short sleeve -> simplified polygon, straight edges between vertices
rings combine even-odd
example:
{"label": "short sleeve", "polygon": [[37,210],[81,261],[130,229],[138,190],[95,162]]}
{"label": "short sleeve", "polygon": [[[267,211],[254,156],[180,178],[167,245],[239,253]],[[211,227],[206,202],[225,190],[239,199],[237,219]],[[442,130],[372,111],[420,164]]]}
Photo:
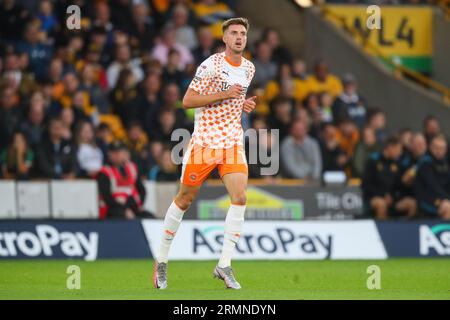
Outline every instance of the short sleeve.
{"label": "short sleeve", "polygon": [[200,94],[204,94],[207,89],[209,88],[215,76],[214,67],[212,59],[208,58],[198,67],[195,75],[189,86],[189,88],[195,91]]}

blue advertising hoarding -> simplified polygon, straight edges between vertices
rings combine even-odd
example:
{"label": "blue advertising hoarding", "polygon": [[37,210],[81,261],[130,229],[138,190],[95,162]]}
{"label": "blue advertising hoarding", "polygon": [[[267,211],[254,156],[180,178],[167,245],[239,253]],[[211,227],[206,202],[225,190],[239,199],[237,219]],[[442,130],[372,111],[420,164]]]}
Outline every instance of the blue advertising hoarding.
{"label": "blue advertising hoarding", "polygon": [[110,221],[16,221],[0,221],[0,259],[34,258],[43,259],[59,258],[82,259],[89,261],[105,258],[150,258],[151,254],[147,241],[139,221],[124,221],[120,220]]}

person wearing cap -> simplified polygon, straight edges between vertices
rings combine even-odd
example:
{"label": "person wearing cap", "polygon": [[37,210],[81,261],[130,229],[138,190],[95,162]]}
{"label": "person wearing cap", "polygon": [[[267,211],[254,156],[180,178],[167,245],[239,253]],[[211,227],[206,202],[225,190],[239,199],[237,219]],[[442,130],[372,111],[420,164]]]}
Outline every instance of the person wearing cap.
{"label": "person wearing cap", "polygon": [[357,125],[360,130],[365,126],[367,118],[367,111],[365,105],[365,100],[358,94],[357,90],[357,86],[355,77],[352,74],[348,73],[343,76],[342,80],[343,84],[343,92],[338,96],[333,105],[333,118],[338,122],[345,118],[350,118]]}
{"label": "person wearing cap", "polygon": [[143,206],[146,194],[144,186],[139,178],[137,167],[134,163],[130,161],[130,154],[125,144],[119,141],[113,141],[108,148],[108,163],[102,167],[97,177],[100,197],[100,219],[111,218],[120,218],[133,219],[137,217],[142,217],[151,216],[149,212],[144,211]]}

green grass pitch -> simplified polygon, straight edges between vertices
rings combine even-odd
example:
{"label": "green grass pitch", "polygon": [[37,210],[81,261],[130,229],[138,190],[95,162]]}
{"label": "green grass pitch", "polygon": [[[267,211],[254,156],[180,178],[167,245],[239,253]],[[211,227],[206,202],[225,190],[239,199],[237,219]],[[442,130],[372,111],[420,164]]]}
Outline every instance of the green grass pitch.
{"label": "green grass pitch", "polygon": [[[212,278],[212,272],[216,261],[173,261],[169,263],[169,289],[161,291],[153,290],[152,281],[153,260],[105,260],[93,262],[70,260],[0,261],[0,299],[203,299],[393,299],[450,299],[450,259],[391,259],[378,261],[234,261],[233,266],[243,289],[239,291],[225,290],[222,282]],[[73,264],[81,267],[81,289],[77,290],[66,289],[67,267]],[[366,268],[370,265],[378,265],[381,270],[381,290],[368,290],[366,284],[368,276]]]}

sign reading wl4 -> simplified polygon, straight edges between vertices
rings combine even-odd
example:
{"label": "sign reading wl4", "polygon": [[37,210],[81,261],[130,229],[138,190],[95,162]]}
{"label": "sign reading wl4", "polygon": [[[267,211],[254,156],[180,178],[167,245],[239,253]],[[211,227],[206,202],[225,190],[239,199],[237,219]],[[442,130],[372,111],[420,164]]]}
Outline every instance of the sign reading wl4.
{"label": "sign reading wl4", "polygon": [[420,248],[420,255],[429,255],[433,250],[439,255],[445,256],[446,255],[450,255],[450,224],[441,224],[433,226],[423,225],[419,226]]}
{"label": "sign reading wl4", "polygon": [[345,21],[346,25],[356,31],[356,35],[355,40],[361,43],[369,43],[381,52],[385,56],[395,58],[404,65],[418,71],[431,71],[432,53],[432,9],[425,7],[401,6],[402,7],[382,6],[377,10],[368,10],[368,6],[348,5],[330,5],[326,7],[335,15],[328,15],[327,18],[341,28],[341,18]]}

